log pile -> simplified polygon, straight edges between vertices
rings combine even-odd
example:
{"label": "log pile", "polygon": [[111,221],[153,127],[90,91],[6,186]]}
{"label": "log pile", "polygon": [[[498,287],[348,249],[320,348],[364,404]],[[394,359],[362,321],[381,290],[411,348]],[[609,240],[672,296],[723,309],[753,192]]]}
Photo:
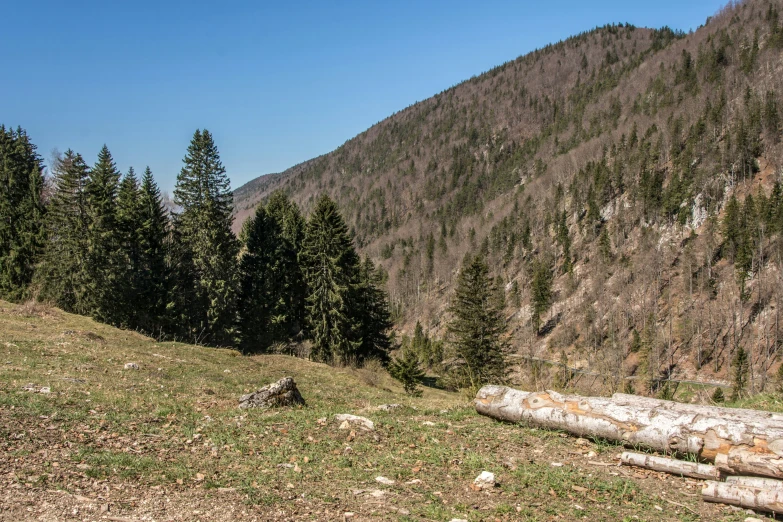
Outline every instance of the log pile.
{"label": "log pile", "polygon": [[561,394],[553,391],[526,392],[502,386],[484,386],[477,394],[474,405],[479,413],[499,420],[525,423],[532,426],[563,430],[580,437],[602,438],[631,446],[641,446],[667,454],[688,455],[698,463],[637,453],[625,452],[621,458],[623,464],[706,480],[702,495],[704,500],[783,513],[783,449],[783,415],[763,411],[694,405],[617,393],[611,397],[587,397]]}

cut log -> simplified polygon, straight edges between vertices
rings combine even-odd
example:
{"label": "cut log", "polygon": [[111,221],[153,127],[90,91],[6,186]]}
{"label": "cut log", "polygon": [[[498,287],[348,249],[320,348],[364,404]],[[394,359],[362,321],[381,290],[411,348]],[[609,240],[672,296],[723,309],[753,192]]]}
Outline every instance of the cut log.
{"label": "cut log", "polygon": [[709,481],[703,486],[702,497],[704,501],[734,505],[755,510],[761,510],[776,513],[783,513],[783,489],[776,488],[764,489],[732,483]]}
{"label": "cut log", "polygon": [[758,411],[754,416],[753,410],[739,410],[739,413],[727,412],[725,408],[689,405],[628,395],[613,398],[566,395],[551,391],[541,392],[525,392],[502,386],[485,386],[476,394],[475,407],[479,413],[501,420],[526,423],[532,426],[564,430],[578,436],[599,437],[633,446],[640,445],[659,451],[695,455],[699,460],[714,461],[719,454],[724,461],[715,465],[730,474],[754,474],[783,479],[783,416]]}
{"label": "cut log", "polygon": [[689,462],[675,459],[632,452],[624,452],[621,456],[621,464],[639,467],[656,471],[701,479],[718,480],[721,478],[721,473],[715,466],[693,462]]}
{"label": "cut log", "polygon": [[772,489],[774,488],[783,489],[783,481],[766,477],[744,476],[727,476],[725,480],[726,482],[744,486],[759,488]]}

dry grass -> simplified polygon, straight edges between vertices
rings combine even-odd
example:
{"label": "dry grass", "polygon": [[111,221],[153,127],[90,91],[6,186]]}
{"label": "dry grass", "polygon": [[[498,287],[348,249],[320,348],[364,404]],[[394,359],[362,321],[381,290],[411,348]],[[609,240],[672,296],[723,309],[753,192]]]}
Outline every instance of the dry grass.
{"label": "dry grass", "polygon": [[[362,370],[340,369],[281,355],[242,357],[233,351],[159,342],[57,311],[39,317],[19,313],[19,307],[0,302],[0,520],[98,520],[110,516],[133,520],[343,520],[346,512],[356,513],[352,520],[542,520],[591,518],[599,520],[696,520],[690,509],[711,520],[743,520],[744,514],[698,501],[698,482],[588,463],[597,459],[612,464],[619,448],[604,444],[578,446],[566,435],[495,422],[477,415],[461,396],[427,387],[422,398],[407,397],[394,381],[374,370],[380,384],[369,386]],[[239,395],[286,375],[294,376],[307,403],[305,408],[265,411],[237,409]],[[375,421],[376,431],[342,430],[330,420],[336,412],[364,415]],[[469,484],[483,470],[495,472],[501,484],[491,492],[473,491]],[[28,384],[52,389],[48,394],[22,390]],[[402,408],[380,412],[378,405],[398,402]],[[396,481],[391,487],[374,480],[380,475]],[[139,370],[123,370],[125,362],[137,362]]]}

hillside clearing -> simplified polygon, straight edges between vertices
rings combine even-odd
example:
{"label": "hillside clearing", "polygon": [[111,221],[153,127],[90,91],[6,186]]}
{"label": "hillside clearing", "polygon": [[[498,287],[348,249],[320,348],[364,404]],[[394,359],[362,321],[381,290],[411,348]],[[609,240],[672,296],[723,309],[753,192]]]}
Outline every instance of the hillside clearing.
{"label": "hillside clearing", "polygon": [[[500,423],[478,416],[464,396],[427,388],[422,398],[409,398],[386,376],[364,377],[360,371],[334,368],[286,356],[241,357],[234,351],[160,342],[45,307],[21,307],[0,301],[0,519],[9,520],[447,520],[462,518],[469,520],[745,520],[745,512],[700,502],[700,482],[618,467],[619,447],[595,441],[579,441],[563,434]],[[265,411],[237,409],[238,396],[289,374],[294,377],[308,405],[302,409]],[[339,412],[367,416],[375,422],[376,431],[340,430],[331,417]],[[476,491],[469,486],[484,469],[497,475],[499,486],[490,491]],[[403,407],[381,412],[379,404],[399,403]],[[123,369],[128,361],[138,363],[139,370]],[[393,480],[393,486],[375,481],[380,476]]]}

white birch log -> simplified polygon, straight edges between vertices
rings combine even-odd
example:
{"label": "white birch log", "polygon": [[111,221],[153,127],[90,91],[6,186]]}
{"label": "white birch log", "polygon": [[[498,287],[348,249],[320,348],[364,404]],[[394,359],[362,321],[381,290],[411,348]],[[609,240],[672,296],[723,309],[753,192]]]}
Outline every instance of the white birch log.
{"label": "white birch log", "polygon": [[529,425],[564,430],[579,436],[598,437],[633,445],[642,445],[657,451],[692,454],[701,460],[712,461],[719,455],[725,455],[725,460],[719,468],[731,474],[755,474],[779,478],[783,477],[783,417],[767,412],[759,412],[754,416],[752,410],[741,410],[737,415],[720,408],[702,406],[697,408],[673,402],[626,395],[618,398],[588,397],[561,394],[552,391],[540,392],[525,392],[502,386],[484,386],[477,394],[475,405],[478,412],[497,419],[514,422],[525,422]]}
{"label": "white birch log", "polygon": [[731,483],[709,481],[704,484],[702,492],[703,500],[710,502],[734,505],[755,510],[761,510],[776,513],[783,513],[783,489],[775,488],[765,489]]}
{"label": "white birch log", "polygon": [[751,487],[769,489],[783,489],[783,481],[766,477],[744,476],[727,476],[724,481],[728,483]]}
{"label": "white birch log", "polygon": [[669,473],[675,475],[686,476],[701,479],[720,480],[722,474],[715,466],[693,462],[689,462],[675,459],[644,454],[632,452],[624,452],[621,456],[621,464],[639,467],[656,471]]}

